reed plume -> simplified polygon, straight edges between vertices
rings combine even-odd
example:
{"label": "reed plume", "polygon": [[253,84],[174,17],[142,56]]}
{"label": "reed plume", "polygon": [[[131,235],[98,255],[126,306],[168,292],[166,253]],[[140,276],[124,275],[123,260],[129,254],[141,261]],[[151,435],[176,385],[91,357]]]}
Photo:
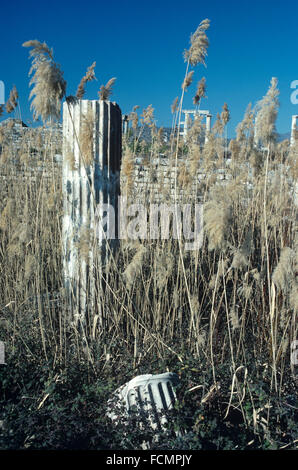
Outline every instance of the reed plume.
{"label": "reed plume", "polygon": [[209,250],[219,249],[223,249],[226,247],[227,235],[230,226],[231,220],[231,210],[229,206],[225,200],[219,201],[212,199],[206,203],[204,207],[204,223],[209,242],[208,246]]}
{"label": "reed plume", "polygon": [[245,239],[241,248],[235,251],[231,267],[237,269],[246,268],[249,264],[249,257],[251,253],[252,237],[252,232],[250,229]]}
{"label": "reed plume", "polygon": [[88,68],[86,73],[82,78],[78,86],[78,88],[76,94],[76,98],[81,99],[82,99],[85,93],[85,89],[86,83],[92,81],[96,79],[94,71],[95,65],[96,67],[96,62],[92,62],[94,63],[89,67]]}
{"label": "reed plume", "polygon": [[61,102],[66,93],[66,82],[63,77],[63,73],[59,65],[53,60],[53,52],[46,43],[42,43],[37,40],[31,40],[23,43],[23,47],[27,47],[32,48],[30,52],[30,58],[32,58],[32,65],[28,75],[32,75],[30,82],[30,86],[33,85],[33,89],[31,91],[29,96],[32,100],[31,107],[33,110],[34,119],[41,117],[43,121],[45,121],[50,118],[60,119]]}
{"label": "reed plume", "polygon": [[193,99],[194,106],[195,104],[196,106],[199,102],[200,104],[201,99],[206,97],[206,80],[204,76],[198,83],[196,93]]}
{"label": "reed plume", "polygon": [[132,287],[137,277],[140,273],[142,269],[143,263],[143,259],[147,250],[145,246],[140,244],[139,248],[133,258],[129,265],[126,268],[123,274],[127,287],[130,288]]}
{"label": "reed plume", "polygon": [[217,113],[217,117],[212,129],[214,134],[216,135],[217,134],[222,135],[224,131],[224,124],[219,113]]}
{"label": "reed plume", "polygon": [[151,104],[146,108],[144,109],[142,114],[141,117],[142,119],[142,123],[149,126],[152,126],[154,122],[154,109]]}
{"label": "reed plume", "polygon": [[250,102],[247,108],[244,115],[243,120],[237,125],[236,132],[236,137],[237,141],[243,141],[250,135],[254,133],[254,116],[255,112],[252,110],[252,106]]}
{"label": "reed plume", "polygon": [[230,119],[230,113],[228,109],[227,103],[224,103],[223,108],[221,115],[221,119],[223,123],[224,126],[226,126]]}
{"label": "reed plume", "polygon": [[182,87],[183,90],[187,90],[187,88],[191,85],[193,77],[194,71],[190,71],[186,76],[183,82]]}
{"label": "reed plume", "polygon": [[298,312],[298,283],[296,282],[295,282],[292,287],[290,294],[290,298],[289,299],[291,308],[293,309],[295,313]]}
{"label": "reed plume", "polygon": [[231,154],[231,157],[232,161],[238,161],[240,152],[240,146],[238,141],[232,138],[229,144],[229,150]]}
{"label": "reed plume", "polygon": [[190,65],[194,66],[200,63],[205,64],[205,58],[207,55],[207,49],[209,45],[209,41],[207,37],[206,32],[210,25],[210,20],[205,18],[200,24],[194,34],[191,35],[190,41],[191,45],[189,49],[184,51],[184,58],[187,63],[189,60]]}
{"label": "reed plume", "polygon": [[128,120],[131,122],[132,128],[136,130],[138,126],[139,118],[137,113],[134,109],[137,109],[135,106],[133,110],[133,111],[130,112],[128,116]]}
{"label": "reed plume", "polygon": [[7,113],[11,113],[15,109],[17,105],[17,101],[19,97],[18,92],[15,86],[15,84],[10,92],[10,94],[5,106],[6,107],[6,111]]}
{"label": "reed plume", "polygon": [[171,111],[173,115],[176,111],[177,111],[179,98],[177,97],[176,97],[171,106]]}
{"label": "reed plume", "polygon": [[277,116],[279,104],[278,95],[279,97],[279,91],[277,88],[277,80],[274,76],[271,80],[270,86],[266,95],[258,102],[256,106],[255,133],[255,137],[258,142],[261,142],[265,145],[272,141],[276,140],[276,129],[275,124]]}
{"label": "reed plume", "polygon": [[229,314],[229,318],[232,325],[232,327],[233,331],[239,328],[240,328],[239,318],[237,308],[234,307],[230,310]]}
{"label": "reed plume", "polygon": [[99,94],[100,100],[104,101],[108,99],[112,93],[112,87],[114,84],[116,80],[116,78],[111,78],[104,87],[104,85],[103,84],[100,88]]}
{"label": "reed plume", "polygon": [[272,279],[277,288],[281,290],[287,291],[292,283],[294,274],[293,275],[294,267],[294,258],[295,254],[293,250],[289,247],[285,247],[281,252],[279,262],[273,272]]}

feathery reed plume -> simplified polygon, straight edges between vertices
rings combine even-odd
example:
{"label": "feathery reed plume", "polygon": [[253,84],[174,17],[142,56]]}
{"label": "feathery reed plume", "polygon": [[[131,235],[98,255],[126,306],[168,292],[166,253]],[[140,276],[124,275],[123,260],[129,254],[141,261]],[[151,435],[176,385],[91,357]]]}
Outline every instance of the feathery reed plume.
{"label": "feathery reed plume", "polygon": [[155,264],[155,280],[157,285],[159,289],[163,289],[166,285],[168,280],[172,273],[174,265],[174,257],[172,253],[168,251],[165,253],[160,249],[156,249],[154,260]]}
{"label": "feathery reed plume", "polygon": [[258,176],[263,166],[264,160],[264,156],[261,150],[259,150],[255,148],[253,148],[250,153],[250,156],[249,161],[252,167],[254,176]]}
{"label": "feathery reed plume", "polygon": [[253,293],[253,289],[254,289],[253,285],[248,283],[247,280],[245,280],[242,285],[239,286],[237,290],[237,294],[241,297],[246,300],[248,300],[252,297]]}
{"label": "feathery reed plume", "polygon": [[123,274],[126,283],[128,288],[131,288],[135,280],[141,271],[142,270],[143,260],[145,254],[147,250],[145,246],[141,245],[140,246],[137,252],[134,256],[132,260],[125,270]]}
{"label": "feathery reed plume", "polygon": [[171,106],[171,111],[173,115],[176,111],[178,107],[178,103],[179,99],[180,98],[176,97]]}
{"label": "feathery reed plume", "polygon": [[31,68],[28,75],[32,75],[30,82],[30,86],[33,85],[29,98],[32,99],[31,108],[34,112],[34,119],[38,119],[40,116],[44,122],[51,117],[58,119],[60,117],[61,103],[66,91],[66,82],[63,77],[63,73],[61,70],[59,65],[53,60],[53,51],[48,47],[46,43],[41,43],[37,40],[31,40],[23,43],[23,47],[28,47],[33,49],[30,52],[30,58],[33,58]]}
{"label": "feathery reed plume", "polygon": [[201,99],[206,97],[206,80],[204,76],[198,83],[196,93],[193,99],[194,106],[195,105],[197,105],[201,100]]}
{"label": "feathery reed plume", "polygon": [[252,106],[250,102],[245,112],[243,120],[238,125],[236,129],[236,137],[237,141],[241,141],[245,140],[248,135],[248,134],[252,134],[254,131],[254,111],[252,111]]}
{"label": "feathery reed plume", "polygon": [[290,303],[290,305],[292,309],[296,312],[298,312],[298,282],[294,283],[290,293],[290,299],[289,297]]}
{"label": "feathery reed plume", "polygon": [[205,346],[206,340],[206,331],[202,331],[199,335],[198,333],[197,340],[197,344],[199,348],[203,348]]}
{"label": "feathery reed plume", "polygon": [[17,104],[18,96],[19,98],[18,92],[15,86],[15,84],[10,92],[10,94],[5,106],[6,107],[6,111],[7,113],[11,113],[16,108]]}
{"label": "feathery reed plume", "polygon": [[232,161],[238,161],[240,151],[240,147],[239,142],[236,141],[238,140],[231,139],[230,143],[229,144],[229,150],[231,154],[231,157]]}
{"label": "feathery reed plume", "polygon": [[134,110],[130,112],[128,116],[128,119],[131,123],[133,129],[137,129],[138,125],[139,118],[137,112],[136,113],[135,109],[138,109],[139,106],[136,106],[132,109]]}
{"label": "feathery reed plume", "polygon": [[227,103],[224,103],[223,108],[221,115],[221,119],[223,123],[224,127],[229,122],[230,118],[230,113],[228,109]]}
{"label": "feathery reed plume", "polygon": [[229,312],[229,318],[232,325],[232,327],[233,331],[239,328],[240,328],[238,312],[236,308],[234,306]]}
{"label": "feathery reed plume", "polygon": [[91,66],[89,67],[88,68],[86,73],[82,78],[78,86],[78,88],[76,94],[76,98],[81,99],[82,99],[85,93],[85,86],[87,82],[92,81],[96,79],[94,71],[95,65],[96,67],[96,62],[93,62]]}
{"label": "feathery reed plume", "polygon": [[178,176],[178,182],[180,186],[185,188],[188,187],[192,180],[191,179],[189,171],[185,163],[184,163],[180,166]]}
{"label": "feathery reed plume", "polygon": [[193,77],[194,71],[190,71],[185,78],[183,83],[182,85],[182,89],[186,91],[189,86],[191,85]]}
{"label": "feathery reed plume", "polygon": [[226,245],[226,239],[230,224],[231,220],[231,209],[224,200],[221,201],[211,200],[205,204],[204,211],[204,223],[206,232],[209,240],[208,247],[209,250],[218,249],[224,249]]}
{"label": "feathery reed plume", "polygon": [[211,133],[208,137],[208,138],[207,142],[205,142],[203,151],[203,155],[205,160],[210,163],[217,157],[216,146],[216,141],[215,137],[213,133]]}
{"label": "feathery reed plume", "polygon": [[151,104],[146,108],[144,109],[142,115],[141,114],[142,122],[142,123],[148,125],[148,126],[152,126],[154,122],[153,123],[154,117],[154,109]]}
{"label": "feathery reed plume", "polygon": [[272,279],[277,288],[281,290],[287,291],[289,288],[293,279],[293,275],[294,259],[295,254],[293,250],[289,247],[285,247],[281,252],[279,262],[273,272]]}
{"label": "feathery reed plume", "polygon": [[189,151],[190,164],[189,168],[191,176],[192,175],[196,175],[196,173],[199,168],[201,156],[201,147],[199,143],[194,142],[190,144]]}
{"label": "feathery reed plume", "polygon": [[231,267],[234,268],[239,269],[247,267],[249,263],[249,256],[251,252],[252,235],[252,231],[250,229],[247,235],[241,248],[235,251]]}
{"label": "feathery reed plume", "polygon": [[216,134],[222,135],[224,130],[224,125],[222,121],[221,117],[219,113],[217,113],[217,117],[212,129],[215,135]]}
{"label": "feathery reed plume", "polygon": [[99,94],[100,100],[104,101],[108,99],[112,93],[112,87],[114,84],[116,80],[116,78],[114,77],[109,80],[105,86],[103,84],[100,88]]}
{"label": "feathery reed plume", "polygon": [[165,128],[161,127],[158,129],[157,136],[157,140],[160,145],[164,140],[164,129]]}
{"label": "feathery reed plume", "polygon": [[262,142],[267,145],[270,141],[274,141],[276,137],[276,131],[275,124],[278,112],[279,102],[278,98],[279,94],[279,90],[277,88],[277,80],[274,76],[271,80],[270,86],[266,95],[257,103],[256,108],[257,112],[255,122],[255,137],[258,142]]}
{"label": "feathery reed plume", "polygon": [[191,154],[191,147],[195,144],[199,144],[203,141],[204,135],[204,127],[202,123],[202,116],[196,116],[188,132],[187,137],[187,143],[188,143],[190,147],[189,149]]}
{"label": "feathery reed plume", "polygon": [[184,58],[186,62],[189,61],[190,65],[194,66],[200,63],[205,64],[205,58],[207,55],[207,49],[209,45],[209,41],[205,32],[209,28],[210,24],[210,20],[205,18],[200,24],[194,34],[191,35],[190,41],[191,45],[189,49],[184,51]]}

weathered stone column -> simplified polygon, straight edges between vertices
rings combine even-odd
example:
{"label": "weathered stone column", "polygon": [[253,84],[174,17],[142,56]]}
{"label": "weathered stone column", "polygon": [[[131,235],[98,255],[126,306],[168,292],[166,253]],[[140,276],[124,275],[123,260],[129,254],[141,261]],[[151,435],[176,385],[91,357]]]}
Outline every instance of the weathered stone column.
{"label": "weathered stone column", "polygon": [[96,294],[100,289],[101,269],[109,254],[109,246],[112,241],[99,236],[98,223],[104,215],[106,203],[111,205],[115,212],[115,221],[117,225],[117,204],[120,191],[120,175],[122,124],[121,111],[118,105],[109,101],[93,100],[79,100],[73,104],[63,103],[63,173],[62,178],[64,206],[62,234],[63,240],[63,258],[64,280],[69,305],[72,314],[77,314],[81,318],[89,311],[96,309]]}
{"label": "weathered stone column", "polygon": [[123,135],[126,135],[128,132],[129,126],[129,122],[128,115],[123,115],[122,118],[122,129]]}
{"label": "weathered stone column", "polygon": [[211,131],[211,120],[212,116],[211,114],[207,114],[206,117],[206,123],[205,140],[205,144],[208,140],[208,137]]}
{"label": "weathered stone column", "polygon": [[188,112],[186,111],[184,111],[185,115],[184,126],[184,130],[183,134],[184,140],[186,140],[188,132],[190,121],[190,117]]}

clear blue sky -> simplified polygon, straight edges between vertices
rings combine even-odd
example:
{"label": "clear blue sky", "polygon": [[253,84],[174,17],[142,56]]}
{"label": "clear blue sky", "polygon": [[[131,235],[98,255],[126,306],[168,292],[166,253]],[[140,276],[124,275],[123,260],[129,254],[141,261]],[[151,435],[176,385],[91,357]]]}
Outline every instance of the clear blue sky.
{"label": "clear blue sky", "polygon": [[19,91],[23,121],[32,119],[28,102],[29,90],[29,70],[28,49],[22,47],[23,42],[30,39],[45,41],[54,49],[55,60],[61,64],[68,87],[68,94],[74,94],[78,84],[86,69],[93,61],[97,61],[96,74],[98,81],[88,84],[86,98],[96,99],[99,86],[113,76],[117,79],[111,99],[119,104],[123,113],[129,112],[134,105],[140,105],[141,110],[150,104],[154,107],[158,126],[171,125],[171,103],[180,92],[185,69],[182,53],[189,45],[190,34],[195,31],[201,20],[207,18],[211,19],[211,26],[207,33],[210,41],[207,60],[207,68],[196,66],[194,83],[186,95],[184,107],[192,107],[192,100],[197,82],[202,76],[206,77],[208,99],[203,100],[201,108],[210,110],[214,116],[226,101],[232,114],[228,132],[232,135],[249,102],[255,103],[266,93],[272,76],[278,77],[281,104],[277,126],[278,131],[282,133],[289,131],[292,114],[298,114],[298,105],[293,105],[290,100],[291,92],[290,85],[293,80],[298,80],[298,2],[286,0],[254,0],[170,1],[154,0],[147,2],[131,0],[95,1],[87,0],[83,2],[48,0],[3,1],[0,7],[0,24],[1,54],[0,79],[6,84],[6,96],[14,83]]}

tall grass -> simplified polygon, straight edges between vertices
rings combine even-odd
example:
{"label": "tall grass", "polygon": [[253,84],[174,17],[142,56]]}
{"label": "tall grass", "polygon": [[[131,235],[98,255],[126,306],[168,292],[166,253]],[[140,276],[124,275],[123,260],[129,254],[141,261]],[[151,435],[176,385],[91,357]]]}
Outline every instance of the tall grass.
{"label": "tall grass", "polygon": [[[277,143],[275,137],[275,122],[278,106],[277,82],[273,80],[268,92],[255,110],[248,109],[228,150],[224,130],[230,116],[226,103],[206,143],[202,141],[202,122],[195,120],[185,143],[175,131],[180,124],[184,92],[190,84],[190,67],[204,61],[208,42],[205,34],[208,24],[203,22],[191,40],[191,47],[185,54],[187,65],[180,101],[174,104],[173,134],[166,145],[154,124],[154,109],[150,105],[139,118],[135,108],[130,116],[135,135],[126,137],[123,142],[122,189],[129,201],[134,201],[140,191],[135,185],[137,170],[136,157],[141,156],[150,176],[142,190],[148,205],[155,196],[152,188],[160,183],[160,196],[167,202],[172,186],[188,203],[191,199],[204,203],[204,240],[201,249],[191,252],[184,251],[180,240],[122,240],[117,251],[102,270],[99,259],[94,259],[98,305],[84,317],[69,316],[63,285],[61,259],[62,248],[61,231],[62,206],[61,175],[53,157],[58,150],[49,127],[43,135],[38,129],[25,134],[17,151],[13,144],[11,126],[1,127],[1,157],[0,164],[1,186],[0,211],[0,293],[1,331],[10,353],[17,347],[22,354],[50,363],[52,368],[67,366],[70,354],[74,354],[78,362],[86,362],[99,377],[101,369],[130,356],[135,373],[145,369],[149,374],[151,358],[163,360],[170,354],[178,360],[182,371],[190,357],[211,371],[215,388],[220,389],[218,374],[221,365],[230,364],[230,396],[226,408],[226,416],[235,407],[246,417],[242,404],[244,394],[250,396],[254,408],[250,382],[261,365],[270,371],[272,392],[281,393],[294,368],[290,361],[290,345],[297,337],[298,286],[297,281],[297,208],[294,202],[293,186],[297,178],[298,143],[291,147],[288,142]],[[48,117],[51,107],[59,114],[58,100],[65,94],[65,83],[62,79],[63,88],[56,84],[49,104],[42,103],[36,89],[37,113]],[[43,69],[52,68],[60,80],[63,74],[53,64],[52,52],[44,44],[41,52],[49,55],[49,61],[42,61],[42,70],[38,68],[38,54],[35,64],[36,82],[43,91],[42,76]],[[162,152],[167,158],[169,172],[173,171],[175,176],[160,181],[154,162]],[[141,139],[145,126],[150,126],[152,139],[149,145]],[[205,84],[203,80],[195,96],[195,104],[204,96]],[[110,93],[113,80],[100,90],[104,100]],[[88,146],[88,134],[77,136]],[[94,63],[89,70],[90,79],[94,78]],[[79,86],[83,94],[88,77]],[[80,243],[88,245],[92,242],[88,237]],[[224,165],[224,179],[219,178]]]}

